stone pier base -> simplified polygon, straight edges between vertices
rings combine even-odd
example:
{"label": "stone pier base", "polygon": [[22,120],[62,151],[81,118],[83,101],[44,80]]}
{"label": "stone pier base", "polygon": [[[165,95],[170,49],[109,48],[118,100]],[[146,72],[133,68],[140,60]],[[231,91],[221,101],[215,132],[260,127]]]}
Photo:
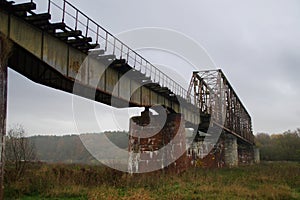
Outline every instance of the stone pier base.
{"label": "stone pier base", "polygon": [[255,164],[259,164],[260,162],[260,150],[258,148],[254,147],[253,152],[254,150],[254,162]]}
{"label": "stone pier base", "polygon": [[238,166],[238,148],[237,139],[236,137],[232,135],[226,134],[225,136],[225,140],[224,144],[225,148],[224,149],[225,165],[228,167],[233,167]]}
{"label": "stone pier base", "polygon": [[[173,172],[178,173],[186,170],[190,167],[219,168],[226,167],[235,167],[241,165],[247,165],[255,163],[259,163],[259,151],[254,145],[239,141],[237,137],[229,133],[223,132],[216,143],[198,140],[194,140],[194,142],[187,150],[186,142],[185,123],[181,114],[173,113],[167,113],[160,115],[152,115],[150,111],[147,108],[140,117],[133,117],[130,121],[129,148],[129,160],[128,168],[130,173],[142,173],[160,170],[167,170],[169,172]],[[209,133],[214,135],[214,132]]]}
{"label": "stone pier base", "polygon": [[143,112],[141,117],[135,117],[130,120],[129,149],[129,172],[134,173],[140,173],[156,171],[157,170],[168,169],[168,171],[173,171],[177,173],[186,170],[188,167],[188,161],[186,153],[186,139],[183,115],[174,113],[163,115],[153,115],[147,110]]}

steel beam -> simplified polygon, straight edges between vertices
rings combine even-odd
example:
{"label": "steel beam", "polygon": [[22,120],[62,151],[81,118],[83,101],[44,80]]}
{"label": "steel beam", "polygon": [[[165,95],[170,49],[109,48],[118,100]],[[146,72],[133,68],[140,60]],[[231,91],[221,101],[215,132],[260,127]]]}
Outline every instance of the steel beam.
{"label": "steel beam", "polygon": [[0,200],[4,199],[4,186],[3,182],[4,178],[5,150],[5,144],[6,126],[7,106],[7,80],[8,82],[7,75],[7,59],[9,52],[10,48],[4,36],[0,35]]}

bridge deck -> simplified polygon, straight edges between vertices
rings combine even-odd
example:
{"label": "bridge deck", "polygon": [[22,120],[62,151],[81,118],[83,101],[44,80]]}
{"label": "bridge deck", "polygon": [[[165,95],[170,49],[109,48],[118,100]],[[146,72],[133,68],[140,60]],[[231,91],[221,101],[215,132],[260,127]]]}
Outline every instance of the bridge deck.
{"label": "bridge deck", "polygon": [[[194,126],[199,124],[204,113],[201,106],[191,101],[194,97],[185,89],[133,50],[119,40],[98,24],[65,0],[62,0],[60,6],[56,1],[46,0],[48,7],[46,13],[35,13],[36,4],[32,1],[21,4],[16,4],[4,0],[0,0],[0,31],[14,42],[15,48],[12,56],[9,62],[9,66],[23,75],[34,81],[54,88],[73,93],[75,81],[80,83],[77,94],[110,105],[117,107],[139,106],[144,107],[150,107],[159,104],[173,111],[183,113],[186,121]],[[246,142],[253,143],[253,138],[240,132],[227,128]],[[62,17],[57,21],[51,21],[53,12],[57,15],[59,11]],[[110,101],[113,97],[115,104]],[[222,126],[216,122],[215,125]],[[73,17],[70,13],[75,13]]]}

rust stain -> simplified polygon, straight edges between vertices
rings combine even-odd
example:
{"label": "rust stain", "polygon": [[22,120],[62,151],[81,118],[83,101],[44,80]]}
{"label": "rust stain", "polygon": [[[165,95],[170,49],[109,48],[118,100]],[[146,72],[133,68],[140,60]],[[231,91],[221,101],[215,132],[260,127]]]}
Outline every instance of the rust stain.
{"label": "rust stain", "polygon": [[71,68],[74,72],[78,73],[80,68],[80,64],[79,61],[73,61],[70,65],[70,70]]}

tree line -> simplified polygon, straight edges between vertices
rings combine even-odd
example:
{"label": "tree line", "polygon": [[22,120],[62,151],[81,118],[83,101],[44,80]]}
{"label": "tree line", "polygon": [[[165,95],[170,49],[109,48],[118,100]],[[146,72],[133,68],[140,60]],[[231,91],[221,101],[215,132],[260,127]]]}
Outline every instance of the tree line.
{"label": "tree line", "polygon": [[[81,163],[92,164],[97,162],[91,154],[87,150],[82,143],[78,135],[56,136],[40,136],[26,137],[27,135],[25,130],[21,125],[17,125],[10,129],[9,129],[6,140],[6,160],[7,164],[12,164],[18,172],[17,176],[22,176],[26,164],[33,161],[52,162],[75,163]],[[281,134],[272,134],[260,133],[256,135],[256,144],[260,150],[261,160],[272,161],[300,161],[300,128],[293,131],[287,131]],[[128,133],[123,131],[124,132],[108,132],[104,133],[110,140],[113,143],[117,146],[123,149],[128,149]]]}
{"label": "tree line", "polygon": [[290,131],[290,130],[285,132],[281,134],[272,134],[272,135],[264,133],[261,133],[256,136],[256,144],[260,149],[261,160],[272,161],[300,161],[300,128],[296,129],[298,130]]}

